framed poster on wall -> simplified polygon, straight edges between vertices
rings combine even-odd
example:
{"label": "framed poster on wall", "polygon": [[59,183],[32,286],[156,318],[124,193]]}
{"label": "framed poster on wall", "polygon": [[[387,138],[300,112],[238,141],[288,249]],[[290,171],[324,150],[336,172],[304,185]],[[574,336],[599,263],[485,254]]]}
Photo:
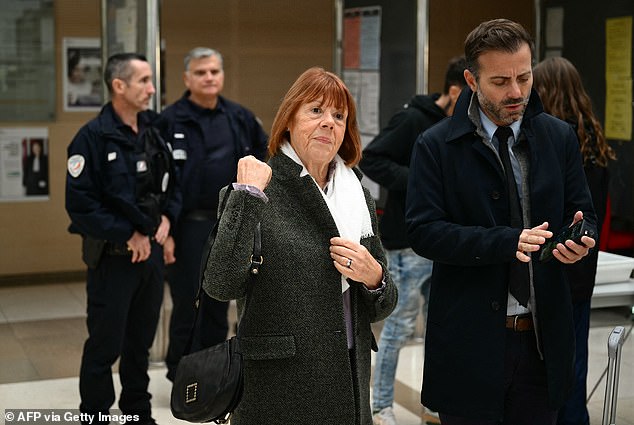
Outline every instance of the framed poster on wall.
{"label": "framed poster on wall", "polygon": [[100,42],[99,38],[63,38],[63,93],[64,111],[98,111],[101,107],[104,98],[102,76],[102,64]]}
{"label": "framed poster on wall", "polygon": [[49,200],[49,164],[48,160],[49,144],[48,129],[44,127],[26,128],[0,128],[0,202],[10,201]]}

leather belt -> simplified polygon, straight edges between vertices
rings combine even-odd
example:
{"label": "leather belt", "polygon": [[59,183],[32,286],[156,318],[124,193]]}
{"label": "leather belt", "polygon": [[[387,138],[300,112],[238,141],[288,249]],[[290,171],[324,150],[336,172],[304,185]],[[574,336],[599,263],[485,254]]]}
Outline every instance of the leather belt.
{"label": "leather belt", "polygon": [[216,219],[216,212],[213,210],[206,210],[196,209],[188,212],[184,214],[184,219],[194,221],[212,221]]}
{"label": "leather belt", "polygon": [[534,325],[532,315],[528,314],[524,314],[520,315],[506,316],[506,328],[514,331],[519,332],[529,331],[534,329]]}

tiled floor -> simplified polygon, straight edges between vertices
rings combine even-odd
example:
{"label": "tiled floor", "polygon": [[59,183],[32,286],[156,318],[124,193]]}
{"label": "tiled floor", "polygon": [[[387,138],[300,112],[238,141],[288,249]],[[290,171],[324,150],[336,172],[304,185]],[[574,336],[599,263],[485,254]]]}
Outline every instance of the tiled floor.
{"label": "tiled floor", "polygon": [[[0,287],[0,409],[55,409],[68,410],[77,408],[79,401],[77,376],[83,342],[86,337],[85,322],[85,295],[83,282],[66,284],[30,285],[19,287]],[[593,309],[590,336],[590,367],[587,386],[591,395],[588,404],[593,425],[601,425],[607,363],[607,337],[615,325],[624,325],[628,338],[623,348],[616,424],[634,425],[634,339],[628,336],[632,329],[631,310],[629,306]],[[400,425],[420,425],[422,410],[418,400],[422,377],[422,343],[413,342],[402,350],[397,373],[395,412]],[[159,337],[152,351],[153,360],[150,385],[154,414],[160,424],[175,424],[184,422],[172,418],[169,409],[170,382],[165,379],[165,366],[159,361],[165,340]],[[168,298],[165,304],[168,312],[170,303]],[[4,415],[0,415],[1,424],[5,422]],[[159,330],[159,334],[165,331],[164,325]],[[236,317],[233,307],[231,317]],[[380,324],[375,329],[378,336]]]}

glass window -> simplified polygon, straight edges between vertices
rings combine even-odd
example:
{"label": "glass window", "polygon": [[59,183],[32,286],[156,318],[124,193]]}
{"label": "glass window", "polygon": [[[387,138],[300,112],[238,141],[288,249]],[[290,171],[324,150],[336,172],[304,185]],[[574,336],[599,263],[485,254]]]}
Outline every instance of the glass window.
{"label": "glass window", "polygon": [[3,0],[0,18],[0,121],[50,121],[55,119],[55,102],[56,98],[55,81],[54,10],[52,0]]}

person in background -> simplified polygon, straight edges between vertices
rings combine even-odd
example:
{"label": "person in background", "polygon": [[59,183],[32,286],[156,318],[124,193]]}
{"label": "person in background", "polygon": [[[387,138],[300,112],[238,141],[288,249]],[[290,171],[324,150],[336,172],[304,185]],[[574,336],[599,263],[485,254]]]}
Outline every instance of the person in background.
{"label": "person in background", "polygon": [[81,235],[83,240],[83,258],[87,265],[87,319],[88,337],[84,346],[79,379],[80,411],[85,414],[82,422],[87,424],[110,423],[103,419],[116,399],[111,367],[119,359],[119,375],[122,389],[119,399],[119,407],[124,415],[130,415],[137,424],[155,424],[151,414],[148,368],[149,351],[154,339],[164,292],[164,258],[163,245],[180,210],[180,195],[175,184],[170,150],[153,126],[158,115],[149,109],[150,99],[155,93],[150,65],[144,56],[134,53],[123,53],[110,56],[105,67],[104,79],[111,97],[98,116],[81,128],[67,148],[66,209],[71,219],[70,232]]}
{"label": "person in background", "polygon": [[[221,96],[224,85],[223,59],[218,51],[204,47],[197,47],[190,51],[184,59],[184,83],[187,89],[181,98],[162,112],[160,126],[164,138],[172,144],[173,156],[178,168],[183,202],[182,212],[173,230],[173,238],[168,239],[168,245],[174,244],[175,262],[168,270],[168,279],[173,306],[169,328],[169,344],[166,357],[167,377],[172,380],[190,334],[194,317],[194,302],[200,282],[201,259],[206,239],[216,220],[219,190],[234,180],[238,159],[249,154],[263,161],[267,147],[267,137],[259,121],[250,110]],[[201,318],[199,322],[205,327],[196,331],[195,346],[207,347],[221,342],[227,337],[228,325],[227,311],[228,303],[206,298],[201,307]]]}
{"label": "person in background", "polygon": [[248,307],[240,324],[242,354],[244,359],[244,395],[231,420],[232,425],[279,424],[348,424],[371,425],[370,392],[371,349],[377,349],[370,324],[386,318],[397,303],[397,290],[388,273],[383,247],[379,240],[374,200],[360,182],[361,173],[354,168],[362,154],[354,100],[340,77],[321,68],[309,68],[295,81],[283,99],[272,125],[268,164],[249,156],[239,161],[237,179],[220,219],[217,237],[211,251],[204,275],[204,289],[211,296],[221,300],[238,299],[239,311],[243,308],[249,280],[249,257],[252,251],[256,223],[260,222],[263,263],[252,287]]}
{"label": "person in background", "polygon": [[85,70],[85,65],[82,61],[80,51],[71,49],[69,52],[67,70],[67,79],[66,83],[67,103],[68,106],[100,106],[102,103],[102,98],[97,90],[100,88],[94,86],[98,81],[93,82],[87,78]]}
{"label": "person in background", "polygon": [[[374,371],[372,411],[375,425],[397,425],[392,405],[394,400],[394,381],[400,350],[414,331],[419,310],[419,300],[422,292],[424,300],[423,314],[425,318],[429,297],[429,279],[432,268],[432,261],[418,255],[410,248],[405,221],[405,200],[412,148],[418,135],[451,114],[459,94],[466,83],[464,79],[465,57],[456,57],[449,61],[442,93],[430,95],[417,95],[391,118],[387,126],[364,149],[360,167],[365,175],[388,190],[384,213],[379,223],[381,238],[386,251],[390,273],[398,289],[399,301],[393,313],[384,321]],[[425,419],[430,423],[440,423],[436,413],[427,410]]]}
{"label": "person in background", "polygon": [[[567,122],[573,127],[577,136],[583,161],[584,170],[591,193],[599,229],[605,219],[607,204],[609,179],[608,162],[616,159],[616,155],[607,143],[600,122],[593,113],[591,101],[583,85],[578,71],[570,61],[562,57],[553,57],[544,60],[533,68],[534,86],[540,97],[546,112]],[[586,258],[566,268],[573,304],[576,345],[575,360],[575,380],[572,394],[559,412],[557,425],[589,425],[589,417],[586,401],[587,392],[586,385],[588,366],[588,342],[592,293],[594,288],[598,257],[598,250],[593,250]]]}
{"label": "person in background", "polygon": [[49,178],[48,161],[48,156],[44,153],[42,140],[31,140],[31,153],[27,158],[24,167],[23,184],[25,188],[27,196],[36,195],[49,195],[49,186],[48,182]]}
{"label": "person in background", "polygon": [[434,261],[426,334],[421,403],[438,412],[442,425],[553,425],[573,383],[574,343],[572,308],[565,267],[580,260],[595,246],[595,239],[583,235],[578,243],[568,239],[551,249],[551,261],[539,260],[541,247],[554,235],[583,219],[588,228],[596,233],[596,218],[585,177],[576,135],[568,124],[545,113],[533,86],[532,65],[535,47],[529,34],[520,24],[504,19],[496,19],[479,24],[465,39],[466,81],[469,86],[462,91],[452,116],[423,133],[414,146],[406,199],[406,220],[413,251]]}

